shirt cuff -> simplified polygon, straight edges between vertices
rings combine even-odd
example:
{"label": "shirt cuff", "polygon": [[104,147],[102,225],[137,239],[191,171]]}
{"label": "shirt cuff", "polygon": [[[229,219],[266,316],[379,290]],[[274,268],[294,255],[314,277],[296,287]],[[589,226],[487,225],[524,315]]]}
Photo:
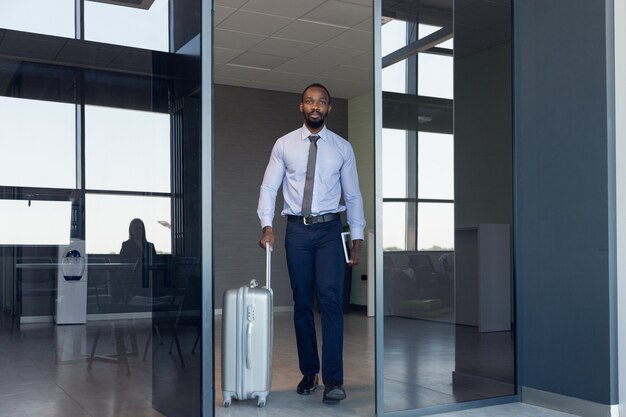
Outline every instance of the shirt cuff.
{"label": "shirt cuff", "polygon": [[261,221],[261,227],[262,229],[267,226],[272,227],[272,217],[264,217],[260,219]]}
{"label": "shirt cuff", "polygon": [[360,228],[354,228],[356,229],[350,228],[351,235],[351,239],[354,240],[364,240],[364,229]]}

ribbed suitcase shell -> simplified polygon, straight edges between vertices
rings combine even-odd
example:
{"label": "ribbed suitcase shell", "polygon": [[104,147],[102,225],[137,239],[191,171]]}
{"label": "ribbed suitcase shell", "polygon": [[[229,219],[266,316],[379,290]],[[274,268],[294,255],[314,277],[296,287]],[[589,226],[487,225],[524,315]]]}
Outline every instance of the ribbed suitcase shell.
{"label": "ribbed suitcase shell", "polygon": [[[272,369],[273,322],[273,295],[271,289],[258,287],[253,279],[250,285],[228,290],[224,293],[223,303],[222,330],[222,376],[223,406],[230,406],[232,399],[242,400],[256,398],[258,407],[264,407],[271,387]],[[269,278],[269,252],[268,255],[268,265],[267,278]]]}

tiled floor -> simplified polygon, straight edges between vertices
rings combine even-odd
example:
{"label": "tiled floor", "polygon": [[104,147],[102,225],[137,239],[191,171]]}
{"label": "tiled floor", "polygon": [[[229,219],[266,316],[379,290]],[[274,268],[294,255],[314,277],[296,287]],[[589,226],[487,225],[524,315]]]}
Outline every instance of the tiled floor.
{"label": "tiled floor", "polygon": [[[164,417],[153,408],[153,400],[161,401],[169,394],[182,403],[199,387],[198,381],[184,376],[198,370],[199,357],[190,353],[195,333],[180,334],[186,365],[182,367],[177,355],[167,355],[168,335],[163,333],[157,363],[166,378],[155,378],[152,348],[144,362],[142,350],[153,342],[149,340],[150,322],[146,320],[107,322],[91,322],[86,326],[56,326],[49,324],[15,325],[5,317],[0,323],[0,417]],[[230,408],[223,408],[220,384],[220,320],[216,320],[216,394],[215,415],[221,417],[280,416],[374,416],[374,327],[374,320],[361,314],[347,314],[345,329],[345,387],[349,397],[338,405],[323,405],[321,389],[311,396],[301,396],[295,393],[295,386],[300,378],[295,352],[291,313],[276,313],[275,318],[275,340],[273,360],[273,386],[266,408],[258,409],[255,401],[234,402]],[[450,341],[460,337],[454,326],[412,320],[407,323],[398,320],[388,322],[387,368],[393,370],[394,381],[387,377],[385,403],[386,410],[398,410],[408,407],[452,402],[457,398],[467,399],[480,393],[452,387],[450,373],[453,368],[454,350]],[[516,403],[444,414],[439,417],[565,417],[569,415],[524,404]],[[410,364],[415,362],[424,375],[417,379],[398,377]],[[87,359],[91,352],[99,329],[100,337],[94,352],[99,361],[95,361],[89,370]],[[415,349],[415,337],[426,334],[431,342],[422,339],[420,349]],[[122,349],[116,339],[129,355],[114,355]],[[505,352],[500,360],[509,360],[509,353]],[[176,417],[188,417],[183,413],[176,413]],[[507,344],[503,339],[494,342]],[[392,328],[397,332],[394,339]]]}

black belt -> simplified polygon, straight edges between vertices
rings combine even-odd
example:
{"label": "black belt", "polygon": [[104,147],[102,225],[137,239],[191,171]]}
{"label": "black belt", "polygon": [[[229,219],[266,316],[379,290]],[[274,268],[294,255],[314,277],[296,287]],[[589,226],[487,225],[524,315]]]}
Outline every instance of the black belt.
{"label": "black belt", "polygon": [[324,215],[303,217],[303,216],[288,215],[287,218],[289,222],[293,222],[308,225],[327,222],[340,219],[340,213],[329,213]]}

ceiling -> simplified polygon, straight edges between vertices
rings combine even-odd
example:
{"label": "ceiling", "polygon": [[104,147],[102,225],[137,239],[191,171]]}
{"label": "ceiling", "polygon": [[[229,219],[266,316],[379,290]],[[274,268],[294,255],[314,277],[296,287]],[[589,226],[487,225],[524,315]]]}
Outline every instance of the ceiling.
{"label": "ceiling", "polygon": [[214,26],[214,81],[222,84],[301,93],[303,87],[313,82],[319,82],[327,86],[334,97],[349,98],[372,90],[373,78],[372,0],[216,0]]}
{"label": "ceiling", "polygon": [[[373,12],[371,0],[215,0],[214,63],[214,78],[216,83],[222,84],[299,93],[308,83],[317,82],[324,83],[335,97],[348,98],[373,90]],[[511,40],[511,0],[384,0],[382,16],[444,27],[452,23],[454,8],[455,55],[457,59]]]}

